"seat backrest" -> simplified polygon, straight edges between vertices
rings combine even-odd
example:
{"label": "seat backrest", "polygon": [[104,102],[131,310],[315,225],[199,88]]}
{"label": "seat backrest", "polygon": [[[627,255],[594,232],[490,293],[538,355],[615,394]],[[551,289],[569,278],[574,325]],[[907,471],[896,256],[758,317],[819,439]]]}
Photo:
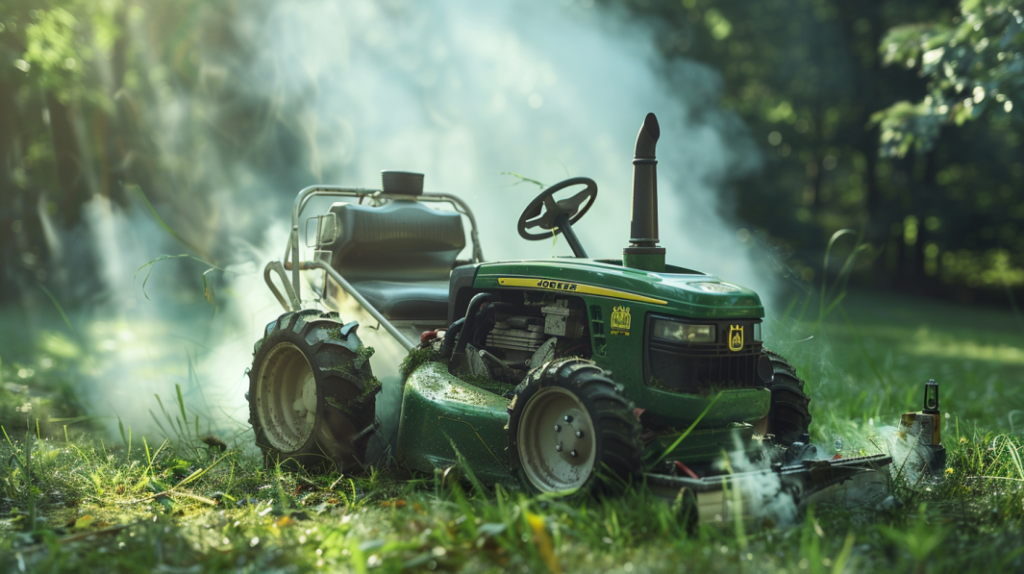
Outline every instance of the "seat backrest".
{"label": "seat backrest", "polygon": [[337,215],[340,231],[338,237],[329,248],[333,252],[332,265],[350,282],[366,280],[417,281],[447,280],[458,255],[467,244],[461,217],[458,213],[435,210],[415,201],[393,201],[382,207],[374,207],[343,203],[335,203],[330,210]]}

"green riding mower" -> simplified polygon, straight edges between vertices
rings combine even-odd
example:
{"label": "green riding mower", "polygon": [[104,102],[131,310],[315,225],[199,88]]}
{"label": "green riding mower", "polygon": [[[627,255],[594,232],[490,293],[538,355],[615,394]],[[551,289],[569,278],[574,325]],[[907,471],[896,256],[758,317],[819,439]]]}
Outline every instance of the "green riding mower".
{"label": "green riding mower", "polygon": [[[256,442],[269,462],[333,467],[347,473],[392,466],[425,473],[465,466],[484,484],[502,483],[534,492],[574,493],[613,492],[628,484],[643,485],[668,498],[695,497],[701,518],[728,516],[737,481],[762,478],[800,502],[858,476],[874,474],[891,460],[884,455],[818,461],[808,437],[809,398],[792,364],[763,346],[761,328],[764,309],[756,292],[699,271],[667,264],[658,236],[655,146],[659,136],[659,123],[651,113],[642,124],[635,146],[631,238],[620,259],[591,259],[572,229],[597,199],[597,186],[591,178],[572,178],[546,189],[527,205],[518,220],[518,235],[527,240],[550,240],[555,233],[564,236],[576,257],[536,260],[484,261],[472,210],[455,195],[423,192],[423,174],[384,171],[381,189],[314,186],[300,191],[293,206],[291,231],[284,261],[268,263],[264,278],[287,312],[270,323],[256,346],[247,395]],[[316,195],[336,199],[327,210],[305,221],[312,260],[300,260],[300,215]],[[361,341],[368,327],[388,339],[405,357],[383,357]],[[752,462],[747,471],[721,469],[722,453],[740,451]],[[336,311],[349,302],[378,325],[342,320]],[[301,272],[320,281],[306,288],[320,308],[303,308]]]}

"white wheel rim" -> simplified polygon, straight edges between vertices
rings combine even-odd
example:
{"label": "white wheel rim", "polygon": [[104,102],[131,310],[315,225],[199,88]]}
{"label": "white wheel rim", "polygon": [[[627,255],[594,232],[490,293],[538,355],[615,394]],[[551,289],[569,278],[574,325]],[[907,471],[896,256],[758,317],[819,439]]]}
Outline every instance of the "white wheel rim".
{"label": "white wheel rim", "polygon": [[257,382],[257,415],[264,431],[266,439],[272,447],[282,452],[293,452],[301,448],[308,440],[312,433],[316,416],[317,398],[315,377],[308,361],[302,352],[292,343],[280,343],[270,350],[261,369]]}
{"label": "white wheel rim", "polygon": [[521,465],[526,476],[533,486],[543,492],[563,491],[581,487],[590,477],[594,470],[597,448],[593,422],[585,407],[573,393],[559,387],[549,387],[539,391],[529,400],[519,421],[517,433],[517,446]]}

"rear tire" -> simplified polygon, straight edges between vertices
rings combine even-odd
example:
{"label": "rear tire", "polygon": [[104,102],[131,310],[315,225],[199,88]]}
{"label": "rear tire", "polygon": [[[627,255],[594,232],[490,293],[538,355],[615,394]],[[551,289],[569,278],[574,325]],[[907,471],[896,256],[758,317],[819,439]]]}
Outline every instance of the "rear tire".
{"label": "rear tire", "polygon": [[609,491],[621,490],[641,468],[640,420],[633,414],[633,405],[622,396],[622,388],[611,380],[607,373],[590,361],[575,358],[555,361],[533,372],[516,390],[516,395],[509,407],[508,434],[513,466],[525,487],[534,492],[555,492],[570,491],[582,495],[598,489]]}
{"label": "rear tire", "polygon": [[804,391],[804,381],[797,376],[795,369],[783,356],[764,348],[762,352],[771,363],[773,374],[773,382],[767,387],[771,390],[770,408],[767,418],[767,432],[774,435],[778,443],[787,447],[808,433],[812,418],[809,409],[810,398]]}
{"label": "rear tire", "polygon": [[336,313],[321,313],[315,309],[284,314],[267,326],[264,339],[257,343],[249,376],[250,421],[267,465],[283,464],[300,466],[310,469],[336,468],[342,472],[362,472],[367,442],[371,433],[362,432],[373,423],[376,396],[380,386],[370,371],[369,356],[355,332],[358,323],[343,324]]}

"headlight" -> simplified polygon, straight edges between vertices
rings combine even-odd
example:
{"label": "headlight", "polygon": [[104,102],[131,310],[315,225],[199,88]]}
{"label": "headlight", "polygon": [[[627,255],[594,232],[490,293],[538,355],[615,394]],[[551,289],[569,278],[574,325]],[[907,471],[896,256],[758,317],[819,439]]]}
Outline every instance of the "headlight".
{"label": "headlight", "polygon": [[685,343],[714,343],[716,339],[716,330],[714,325],[695,325],[660,319],[654,319],[653,338]]}
{"label": "headlight", "polygon": [[755,323],[753,326],[753,337],[754,341],[762,341],[762,327],[761,323]]}

